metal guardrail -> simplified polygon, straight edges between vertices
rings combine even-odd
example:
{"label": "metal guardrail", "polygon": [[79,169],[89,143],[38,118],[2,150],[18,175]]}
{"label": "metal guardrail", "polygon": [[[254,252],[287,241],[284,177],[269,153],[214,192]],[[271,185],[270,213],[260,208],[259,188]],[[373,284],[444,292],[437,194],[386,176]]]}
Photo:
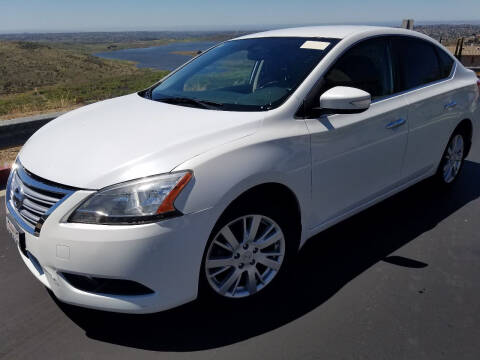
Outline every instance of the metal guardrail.
{"label": "metal guardrail", "polygon": [[0,149],[23,144],[33,133],[50,121],[66,112],[57,112],[48,114],[19,118],[8,120],[0,120]]}

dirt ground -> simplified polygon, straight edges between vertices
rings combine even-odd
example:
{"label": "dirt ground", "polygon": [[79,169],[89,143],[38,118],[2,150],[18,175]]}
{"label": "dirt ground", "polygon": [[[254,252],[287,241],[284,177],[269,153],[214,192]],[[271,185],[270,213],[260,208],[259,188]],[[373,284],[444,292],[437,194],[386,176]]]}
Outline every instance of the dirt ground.
{"label": "dirt ground", "polygon": [[38,115],[42,115],[50,113],[69,111],[77,108],[81,106],[82,105],[75,105],[77,106],[73,106],[58,108],[54,108],[50,109],[47,111],[43,110],[33,111],[23,111],[13,112],[6,115],[0,115],[0,122],[1,120],[5,120],[16,119],[22,117],[26,117]]}
{"label": "dirt ground", "polygon": [[0,149],[0,167],[5,167],[9,166],[14,162],[16,157],[18,153],[21,148],[21,146],[15,146],[17,147],[12,147],[4,149]]}

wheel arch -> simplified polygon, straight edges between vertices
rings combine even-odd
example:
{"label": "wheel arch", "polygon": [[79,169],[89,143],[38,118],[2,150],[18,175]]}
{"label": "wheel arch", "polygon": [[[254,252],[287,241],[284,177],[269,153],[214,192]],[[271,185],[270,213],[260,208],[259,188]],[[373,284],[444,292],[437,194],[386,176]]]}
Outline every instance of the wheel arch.
{"label": "wheel arch", "polygon": [[299,245],[302,232],[302,212],[299,200],[295,192],[286,185],[278,182],[265,182],[251,187],[243,191],[227,205],[218,219],[214,228],[234,209],[250,201],[268,202],[273,206],[280,206],[284,207],[286,212],[290,215],[297,239],[296,239]]}
{"label": "wheel arch", "polygon": [[[277,182],[266,182],[258,184],[247,189],[234,198],[224,209],[212,228],[203,253],[200,271],[199,272],[199,292],[205,294],[213,294],[218,291],[218,287],[212,285],[211,278],[216,275],[209,275],[206,265],[210,258],[209,254],[214,243],[218,244],[217,235],[225,225],[235,222],[240,218],[246,215],[264,215],[278,224],[284,234],[284,249],[282,269],[285,269],[285,263],[290,263],[290,259],[295,257],[295,253],[299,250],[301,237],[301,213],[300,204],[293,190],[284,184]],[[239,235],[236,231],[241,231],[238,226],[229,228],[240,243],[242,234]],[[244,260],[238,260],[243,262],[239,265],[232,264],[238,269],[235,271],[242,271],[244,264]],[[242,256],[237,247],[233,252],[237,253],[237,260]],[[278,206],[282,206],[288,214],[280,213]],[[256,209],[255,203],[261,203],[260,209]],[[253,255],[253,263],[250,265],[255,265],[255,255]],[[284,228],[282,225],[291,220]],[[243,249],[248,249],[248,245],[244,245]],[[255,248],[252,253],[255,254]],[[243,278],[240,276],[239,281]]]}
{"label": "wheel arch", "polygon": [[473,123],[470,119],[466,118],[462,120],[461,120],[452,133],[452,136],[456,131],[461,130],[464,132],[467,137],[467,142],[465,152],[465,158],[469,153],[471,149],[473,136]]}

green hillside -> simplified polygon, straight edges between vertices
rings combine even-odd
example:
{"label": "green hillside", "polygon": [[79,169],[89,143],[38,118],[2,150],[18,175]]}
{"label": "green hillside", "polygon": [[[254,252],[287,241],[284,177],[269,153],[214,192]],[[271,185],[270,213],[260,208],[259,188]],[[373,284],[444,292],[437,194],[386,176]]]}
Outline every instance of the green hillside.
{"label": "green hillside", "polygon": [[101,59],[88,54],[53,48],[49,46],[36,43],[24,42],[0,42],[0,95],[23,92],[38,87],[63,83],[82,82],[101,79],[114,76],[135,74],[139,72],[131,63]]}
{"label": "green hillside", "polygon": [[146,87],[157,81],[164,76],[166,72],[143,69],[138,69],[132,62],[101,59],[85,53],[61,49],[38,43],[24,42],[12,42],[0,41],[0,117],[2,118],[73,107],[92,102],[137,91]]}

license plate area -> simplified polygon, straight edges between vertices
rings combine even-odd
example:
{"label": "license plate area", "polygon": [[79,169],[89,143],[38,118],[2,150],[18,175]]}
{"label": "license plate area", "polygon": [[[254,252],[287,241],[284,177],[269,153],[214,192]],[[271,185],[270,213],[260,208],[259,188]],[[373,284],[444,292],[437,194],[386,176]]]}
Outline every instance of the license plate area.
{"label": "license plate area", "polygon": [[27,256],[26,246],[25,239],[25,232],[18,226],[16,222],[10,214],[7,214],[6,219],[6,227],[8,232],[19,248],[24,255]]}

